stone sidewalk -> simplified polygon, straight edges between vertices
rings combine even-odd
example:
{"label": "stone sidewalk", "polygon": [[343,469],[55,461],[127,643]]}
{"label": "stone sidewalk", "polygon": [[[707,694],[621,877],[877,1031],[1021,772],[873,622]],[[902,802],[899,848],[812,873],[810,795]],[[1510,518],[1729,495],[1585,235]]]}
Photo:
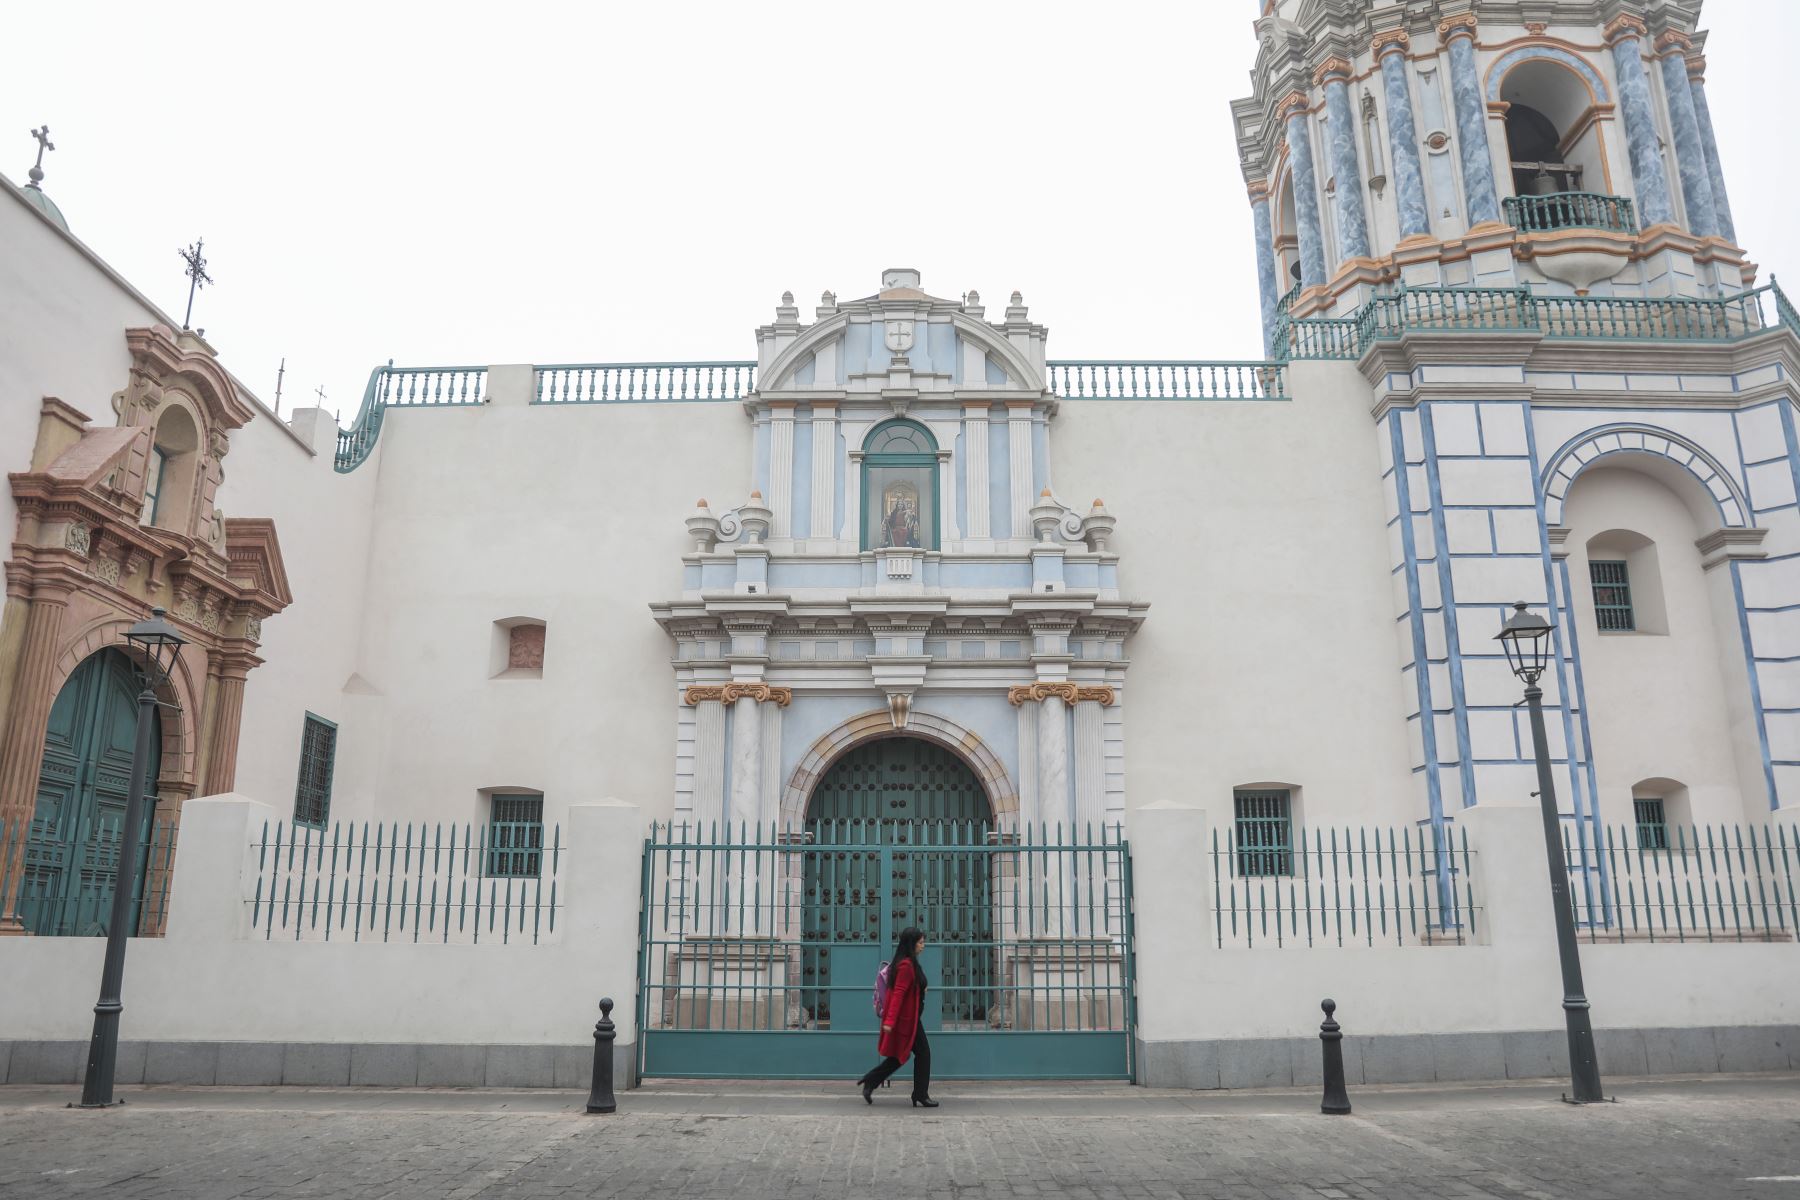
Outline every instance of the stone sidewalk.
{"label": "stone sidewalk", "polygon": [[67,1197],[102,1191],[119,1200],[153,1197],[688,1197],[724,1200],[902,1195],[932,1200],[1040,1197],[1392,1198],[1581,1197],[1800,1197],[1800,1075],[1633,1079],[1616,1088],[1620,1103],[1577,1108],[1559,1103],[1557,1080],[1493,1086],[1364,1088],[1353,1092],[1354,1116],[1321,1117],[1313,1089],[1196,1093],[1101,1085],[944,1084],[938,1111],[912,1110],[898,1091],[864,1107],[850,1085],[661,1083],[621,1095],[617,1116],[587,1117],[576,1094],[556,1092],[130,1088],[121,1107],[96,1113],[66,1108],[77,1088],[0,1087],[0,1197]]}

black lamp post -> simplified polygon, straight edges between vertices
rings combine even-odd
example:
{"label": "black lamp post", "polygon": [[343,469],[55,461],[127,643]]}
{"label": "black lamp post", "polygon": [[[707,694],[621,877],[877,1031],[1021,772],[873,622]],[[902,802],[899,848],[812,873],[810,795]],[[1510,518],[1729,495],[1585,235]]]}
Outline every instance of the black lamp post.
{"label": "black lamp post", "polygon": [[164,619],[165,610],[157,606],[149,619],[134,626],[125,637],[139,657],[138,672],[143,685],[138,697],[135,747],[104,959],[103,971],[80,1107],[93,1108],[112,1105],[124,961],[136,884],[137,864],[147,782],[145,777],[151,750],[158,688],[167,687],[186,640]]}
{"label": "black lamp post", "polygon": [[1542,691],[1538,684],[1550,660],[1552,627],[1520,601],[1496,638],[1502,642],[1511,671],[1526,684],[1524,700],[1528,703],[1564,993],[1563,1003],[1572,1076],[1574,1104],[1604,1100],[1589,1012],[1590,1006],[1585,995],[1569,893],[1568,875],[1561,848],[1560,827],[1542,707]]}

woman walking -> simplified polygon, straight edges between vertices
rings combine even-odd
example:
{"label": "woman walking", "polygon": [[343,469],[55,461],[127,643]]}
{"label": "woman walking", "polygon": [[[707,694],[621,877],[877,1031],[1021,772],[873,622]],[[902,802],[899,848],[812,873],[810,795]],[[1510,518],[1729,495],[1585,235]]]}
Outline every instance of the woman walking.
{"label": "woman walking", "polygon": [[889,966],[889,989],[885,1009],[881,1017],[881,1033],[878,1050],[884,1057],[880,1063],[858,1081],[865,1102],[872,1104],[873,1091],[902,1067],[911,1057],[916,1059],[911,1100],[913,1106],[930,1108],[940,1106],[929,1095],[930,1069],[930,1047],[921,1023],[923,1000],[928,984],[917,955],[926,942],[923,933],[915,927],[908,927],[901,933],[896,952]]}

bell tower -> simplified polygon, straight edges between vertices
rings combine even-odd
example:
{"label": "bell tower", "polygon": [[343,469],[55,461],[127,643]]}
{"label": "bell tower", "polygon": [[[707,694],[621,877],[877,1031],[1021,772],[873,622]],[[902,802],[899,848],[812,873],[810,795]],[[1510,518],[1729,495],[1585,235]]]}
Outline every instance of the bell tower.
{"label": "bell tower", "polygon": [[1704,85],[1704,33],[1696,29],[1699,4],[1654,0],[1547,0],[1526,5],[1473,0],[1267,0],[1255,26],[1259,44],[1251,96],[1232,104],[1256,233],[1265,340],[1273,354],[1278,316],[1345,317],[1374,295],[1402,287],[1526,287],[1541,295],[1718,297],[1754,283],[1754,269],[1738,245]]}

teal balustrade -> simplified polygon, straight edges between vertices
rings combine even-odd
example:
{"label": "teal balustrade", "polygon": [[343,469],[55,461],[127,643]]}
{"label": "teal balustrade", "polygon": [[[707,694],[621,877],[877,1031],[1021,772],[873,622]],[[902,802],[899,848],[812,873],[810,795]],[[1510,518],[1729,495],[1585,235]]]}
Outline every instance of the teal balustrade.
{"label": "teal balustrade", "polygon": [[1518,195],[1505,198],[1504,204],[1507,221],[1520,231],[1528,233],[1575,229],[1592,229],[1615,232],[1635,233],[1637,228],[1632,202],[1628,198],[1594,193],[1568,192],[1545,195]]}
{"label": "teal balustrade", "polygon": [[390,363],[372,370],[359,411],[350,427],[338,430],[335,469],[344,474],[362,463],[373,450],[387,407],[463,406],[485,404],[486,367],[444,367],[396,368]]}
{"label": "teal balustrade", "polygon": [[756,387],[756,363],[752,361],[712,361],[683,363],[604,363],[537,366],[533,402],[539,404],[736,400],[749,395]]}
{"label": "teal balustrade", "polygon": [[1286,399],[1284,371],[1278,363],[1253,361],[1141,360],[1061,360],[1046,363],[1048,390],[1066,399],[1242,399],[1251,400]]}

